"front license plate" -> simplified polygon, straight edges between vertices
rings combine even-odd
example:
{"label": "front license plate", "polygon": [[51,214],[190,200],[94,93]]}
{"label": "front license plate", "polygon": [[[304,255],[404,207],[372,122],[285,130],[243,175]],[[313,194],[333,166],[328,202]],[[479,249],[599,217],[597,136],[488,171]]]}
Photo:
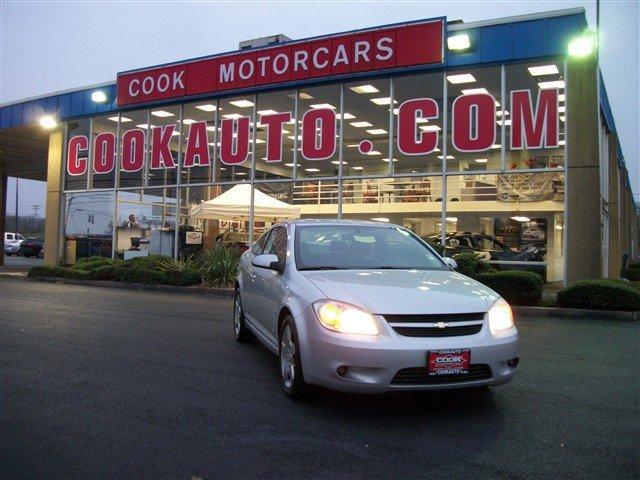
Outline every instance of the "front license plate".
{"label": "front license plate", "polygon": [[470,349],[447,349],[445,350],[433,350],[428,352],[427,358],[428,376],[447,375],[464,374],[468,373],[470,362]]}

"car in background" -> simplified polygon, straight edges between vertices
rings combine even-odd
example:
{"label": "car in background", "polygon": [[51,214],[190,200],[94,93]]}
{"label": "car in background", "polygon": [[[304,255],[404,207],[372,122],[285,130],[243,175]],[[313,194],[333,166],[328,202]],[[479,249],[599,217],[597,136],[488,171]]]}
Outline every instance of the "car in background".
{"label": "car in background", "polygon": [[11,243],[5,243],[4,248],[4,254],[9,256],[14,255],[16,255],[19,248],[23,240],[21,240]]}
{"label": "car in background", "polygon": [[[456,254],[472,252],[477,254],[486,261],[521,262],[544,262],[545,250],[533,244],[527,245],[518,250],[511,248],[491,235],[471,232],[452,232],[446,233],[444,255],[451,256]],[[546,279],[546,266],[541,264],[530,265],[514,264],[506,264],[505,268],[513,270],[521,270],[534,271]],[[433,234],[421,238],[429,243],[435,246],[442,246],[442,238],[440,234]]]}
{"label": "car in background", "polygon": [[230,247],[236,247],[240,252],[244,252],[249,249],[248,234],[244,232],[240,232],[233,230],[228,230],[216,236],[216,243]]}
{"label": "car in background", "polygon": [[4,235],[4,243],[5,245],[9,244],[13,244],[25,240],[25,237],[18,233],[9,232],[5,232]]}
{"label": "car in background", "polygon": [[233,326],[236,338],[241,343],[256,338],[280,359],[281,386],[286,395],[295,398],[303,394],[309,383],[347,392],[380,393],[395,391],[481,387],[506,384],[514,377],[518,364],[518,335],[508,303],[488,287],[455,271],[456,260],[439,256],[429,245],[407,229],[397,225],[377,222],[324,220],[294,220],[276,224],[260,237],[253,247],[242,255],[235,290]]}
{"label": "car in background", "polygon": [[16,254],[26,257],[43,257],[44,253],[43,249],[44,245],[41,241],[33,239],[25,239],[21,244]]}

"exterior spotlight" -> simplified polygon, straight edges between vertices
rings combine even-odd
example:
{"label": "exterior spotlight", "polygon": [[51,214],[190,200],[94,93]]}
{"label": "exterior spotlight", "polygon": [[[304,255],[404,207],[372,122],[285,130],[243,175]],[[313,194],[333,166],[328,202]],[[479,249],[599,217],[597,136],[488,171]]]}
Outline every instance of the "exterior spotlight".
{"label": "exterior spotlight", "polygon": [[585,32],[584,34],[571,40],[568,45],[568,54],[573,57],[582,58],[591,55],[595,48],[595,36],[590,32]]}
{"label": "exterior spotlight", "polygon": [[47,115],[40,118],[39,121],[40,126],[46,129],[51,129],[55,128],[58,124],[55,118],[51,116]]}
{"label": "exterior spotlight", "polygon": [[93,92],[92,91],[91,97],[92,101],[96,103],[103,103],[107,101],[107,97],[103,90],[98,90]]}
{"label": "exterior spotlight", "polygon": [[469,36],[466,34],[460,34],[458,35],[451,36],[447,38],[447,45],[449,50],[460,51],[468,49],[471,47]]}

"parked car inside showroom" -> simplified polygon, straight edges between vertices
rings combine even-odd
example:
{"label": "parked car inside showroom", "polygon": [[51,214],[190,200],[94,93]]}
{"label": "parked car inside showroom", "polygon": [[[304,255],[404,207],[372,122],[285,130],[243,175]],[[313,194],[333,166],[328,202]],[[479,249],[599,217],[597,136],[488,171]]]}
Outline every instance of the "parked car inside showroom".
{"label": "parked car inside showroom", "polygon": [[233,324],[236,340],[243,342],[256,338],[279,357],[281,384],[286,395],[294,398],[303,395],[310,383],[348,392],[379,393],[390,391],[459,388],[499,385],[509,382],[515,374],[518,363],[518,335],[509,305],[499,295],[480,283],[453,271],[455,260],[440,257],[428,244],[406,228],[387,223],[339,220],[294,220],[274,225],[241,257],[235,291]]}
{"label": "parked car inside showroom", "polygon": [[[445,256],[451,256],[461,253],[474,252],[487,261],[533,262],[544,262],[544,256],[546,252],[543,248],[531,243],[517,250],[511,248],[491,235],[471,232],[452,232],[445,235]],[[542,264],[525,265],[511,264],[507,267],[512,270],[526,270],[536,272],[546,279],[546,266]],[[442,245],[442,235],[438,233],[423,237],[429,244]]]}

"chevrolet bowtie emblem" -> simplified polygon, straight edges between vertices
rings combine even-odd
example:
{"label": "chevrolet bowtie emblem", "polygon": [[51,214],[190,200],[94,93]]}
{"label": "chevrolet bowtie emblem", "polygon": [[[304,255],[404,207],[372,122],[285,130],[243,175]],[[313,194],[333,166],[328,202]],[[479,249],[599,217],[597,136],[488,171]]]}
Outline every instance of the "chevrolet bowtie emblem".
{"label": "chevrolet bowtie emblem", "polygon": [[448,325],[448,323],[442,322],[436,322],[435,324],[434,322],[434,327],[435,327],[439,329],[443,329],[447,327]]}

